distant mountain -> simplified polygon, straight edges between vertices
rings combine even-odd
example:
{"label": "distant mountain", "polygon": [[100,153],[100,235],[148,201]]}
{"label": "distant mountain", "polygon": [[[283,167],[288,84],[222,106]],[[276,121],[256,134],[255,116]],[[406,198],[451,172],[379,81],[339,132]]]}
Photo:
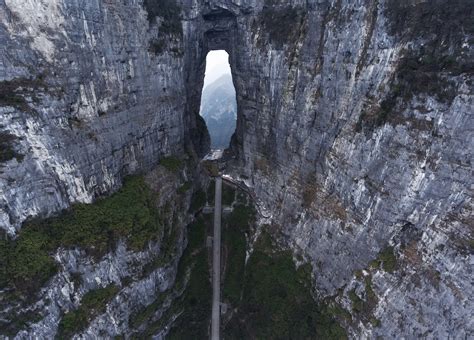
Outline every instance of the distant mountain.
{"label": "distant mountain", "polygon": [[230,74],[225,74],[212,83],[205,87],[202,94],[201,105],[201,109],[200,113],[206,122],[211,138],[211,148],[225,148],[229,146],[230,140],[233,133],[235,131],[237,112],[236,96],[234,87],[232,82],[232,78]]}

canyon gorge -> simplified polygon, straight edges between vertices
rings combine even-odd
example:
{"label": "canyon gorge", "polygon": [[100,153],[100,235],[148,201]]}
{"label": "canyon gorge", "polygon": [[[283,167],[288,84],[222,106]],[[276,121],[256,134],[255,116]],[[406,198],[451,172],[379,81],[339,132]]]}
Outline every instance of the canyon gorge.
{"label": "canyon gorge", "polygon": [[[474,243],[473,195],[474,115],[473,74],[474,2],[467,0],[123,0],[0,0],[0,337],[20,339],[79,338],[207,338],[209,291],[200,285],[208,279],[205,232],[209,222],[203,208],[212,203],[212,167],[202,161],[212,143],[205,123],[199,114],[206,55],[215,49],[228,51],[237,102],[236,130],[220,164],[229,181],[227,205],[234,208],[224,236],[228,264],[241,269],[227,269],[223,292],[231,307],[223,334],[229,338],[297,338],[471,339],[474,335],[474,289],[473,285]],[[257,313],[248,301],[269,301],[264,289],[250,289],[229,283],[241,280],[244,285],[275,284],[279,301],[297,300],[288,315],[259,322],[246,320],[242,311]],[[188,326],[196,330],[196,334],[178,334]],[[288,335],[286,323],[299,326]]]}

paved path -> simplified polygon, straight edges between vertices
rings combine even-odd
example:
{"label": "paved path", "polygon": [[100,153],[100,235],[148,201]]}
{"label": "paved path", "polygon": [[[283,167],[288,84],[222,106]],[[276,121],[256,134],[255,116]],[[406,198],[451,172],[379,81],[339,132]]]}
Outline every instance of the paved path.
{"label": "paved path", "polygon": [[221,244],[221,224],[222,202],[222,178],[217,176],[215,183],[215,196],[214,219],[213,253],[212,283],[213,294],[212,303],[211,337],[211,340],[220,340],[220,276]]}

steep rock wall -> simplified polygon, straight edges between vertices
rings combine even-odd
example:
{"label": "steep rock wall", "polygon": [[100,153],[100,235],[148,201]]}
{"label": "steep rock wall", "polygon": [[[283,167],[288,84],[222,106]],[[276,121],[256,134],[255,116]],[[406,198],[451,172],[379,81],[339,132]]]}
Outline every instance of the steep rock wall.
{"label": "steep rock wall", "polygon": [[[147,13],[141,1],[105,2],[77,1],[2,1],[0,3],[0,38],[3,47],[0,57],[0,87],[2,91],[0,113],[0,133],[12,139],[8,147],[20,157],[5,157],[0,165],[0,227],[13,235],[27,217],[50,214],[77,202],[91,202],[97,196],[117,190],[124,175],[149,170],[163,155],[178,154],[193,148],[189,137],[192,131],[197,153],[203,155],[209,146],[209,138],[200,120],[186,111],[185,67],[187,58],[183,46],[184,39],[178,12],[176,18]],[[170,30],[165,24],[176,19],[178,29]]]}
{"label": "steep rock wall", "polygon": [[[23,227],[15,244],[1,243],[8,250],[0,249],[0,260],[2,265],[6,263],[15,268],[8,268],[6,277],[2,266],[0,298],[0,338],[30,339],[35,338],[89,338],[139,335],[148,323],[152,323],[171,307],[175,299],[179,298],[187,284],[187,264],[181,264],[180,259],[188,241],[185,228],[193,219],[193,215],[200,207],[192,198],[193,186],[185,185],[195,173],[182,163],[178,170],[164,161],[165,166],[158,166],[144,176],[136,176],[128,180],[119,192],[92,205],[81,205],[61,215],[36,224],[32,222]],[[64,231],[73,221],[79,221],[65,238]],[[49,258],[53,267],[44,265],[38,258],[44,257]],[[147,318],[140,318],[151,304],[154,308]],[[91,230],[93,234],[88,243],[80,242]],[[53,244],[48,251],[36,251],[48,244]],[[34,235],[30,242],[24,239],[29,232]],[[128,226],[134,232],[119,233]],[[67,239],[77,237],[76,242],[68,244]],[[15,252],[18,258],[12,259],[9,252]],[[142,201],[134,205],[133,199]],[[18,271],[24,274],[21,278],[17,275]],[[59,225],[60,230],[50,231]],[[193,183],[199,183],[199,179],[195,178]]]}
{"label": "steep rock wall", "polygon": [[472,334],[473,326],[469,311],[473,309],[472,272],[472,158],[473,106],[472,83],[472,25],[468,22],[474,8],[466,1],[447,2],[341,1],[308,2],[264,1],[258,14],[239,20],[239,50],[232,58],[239,105],[239,116],[232,148],[239,169],[232,171],[251,187],[271,215],[275,229],[283,233],[287,242],[313,264],[315,285],[319,296],[336,301],[352,314],[341,318],[354,335],[400,337],[422,336],[463,338]]}
{"label": "steep rock wall", "polygon": [[[181,152],[189,146],[201,153],[210,145],[201,121],[197,120],[206,53],[212,49],[225,49],[229,52],[238,102],[238,121],[230,152],[232,174],[244,180],[271,216],[274,230],[313,266],[314,283],[318,297],[338,303],[346,312],[339,317],[353,336],[462,338],[473,336],[472,312],[472,186],[473,123],[472,66],[472,4],[468,1],[311,1],[245,0],[181,1],[182,35],[172,25],[159,25],[168,19],[168,14],[156,20],[144,11],[141,2],[132,0],[114,4],[54,2],[0,1],[1,39],[5,46],[0,69],[4,87],[13,93],[1,108],[2,146],[19,139],[2,164],[0,226],[12,233],[27,216],[56,211],[75,201],[91,201],[94,196],[117,188],[123,174],[149,169],[164,154]],[[159,28],[172,38],[164,40]]]}

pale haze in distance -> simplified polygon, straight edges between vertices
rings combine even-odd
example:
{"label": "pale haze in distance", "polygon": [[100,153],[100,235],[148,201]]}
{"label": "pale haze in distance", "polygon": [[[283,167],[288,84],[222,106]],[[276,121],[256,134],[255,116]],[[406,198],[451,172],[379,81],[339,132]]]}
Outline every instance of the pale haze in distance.
{"label": "pale haze in distance", "polygon": [[204,88],[225,74],[230,74],[231,71],[228,59],[230,58],[227,52],[223,50],[218,50],[216,51],[210,51],[207,56],[206,61],[206,67],[204,83]]}

